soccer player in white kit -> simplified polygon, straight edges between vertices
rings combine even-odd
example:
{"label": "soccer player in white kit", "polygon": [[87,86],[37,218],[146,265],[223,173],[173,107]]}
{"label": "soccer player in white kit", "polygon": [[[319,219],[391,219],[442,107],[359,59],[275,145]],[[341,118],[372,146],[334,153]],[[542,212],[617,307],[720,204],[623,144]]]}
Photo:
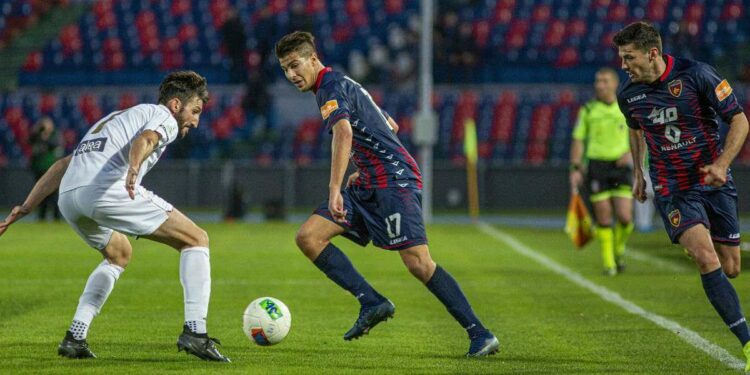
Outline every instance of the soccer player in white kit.
{"label": "soccer player in white kit", "polygon": [[142,237],[169,245],[180,252],[180,278],[184,291],[185,324],[177,342],[178,348],[205,360],[229,362],[214,346],[219,341],[207,336],[206,325],[211,281],[210,277],[209,244],[207,233],[173,206],[140,185],[142,178],[156,163],[168,144],[197,127],[203,106],[208,100],[206,79],[191,70],[170,73],[162,82],[159,89],[159,104],[142,104],[111,113],[92,126],[72,154],[57,161],[36,184],[22,205],[14,207],[11,213],[0,225],[0,236],[13,223],[30,212],[46,197],[59,188],[59,206],[62,214],[77,234],[90,246],[101,252],[104,258],[88,278],[71,325],[58,349],[59,355],[71,358],[90,358],[95,356],[89,349],[86,338],[89,325],[99,312],[131,258],[132,246],[125,235]]}

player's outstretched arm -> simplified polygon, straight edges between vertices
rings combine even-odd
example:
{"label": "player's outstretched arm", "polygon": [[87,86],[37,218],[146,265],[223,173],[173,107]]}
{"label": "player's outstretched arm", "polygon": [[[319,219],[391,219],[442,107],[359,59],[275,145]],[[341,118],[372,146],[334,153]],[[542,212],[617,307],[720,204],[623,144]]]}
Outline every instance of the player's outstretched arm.
{"label": "player's outstretched arm", "polygon": [[126,185],[125,187],[131,199],[135,199],[135,185],[139,174],[140,168],[143,162],[154,150],[160,139],[159,133],[151,130],[145,130],[132,144],[129,154],[129,166],[126,178]]}
{"label": "player's outstretched arm", "polygon": [[726,177],[728,168],[741,149],[748,134],[749,126],[747,116],[743,113],[738,113],[733,116],[730,125],[730,129],[726,138],[722,154],[715,160],[713,164],[708,165],[701,168],[701,172],[705,175],[704,183],[715,187],[719,187],[726,183]]}
{"label": "player's outstretched arm", "polygon": [[333,125],[332,153],[331,170],[329,186],[329,210],[336,221],[341,222],[345,222],[346,212],[344,209],[343,198],[341,195],[341,187],[348,164],[352,146],[353,132],[350,124],[347,119],[341,119]]}
{"label": "player's outstretched arm", "polygon": [[10,225],[19,220],[33,210],[43,200],[59,188],[60,183],[69,165],[72,155],[57,160],[38,181],[34,186],[22,205],[14,207],[11,212],[0,225],[0,236],[7,230]]}
{"label": "player's outstretched arm", "polygon": [[645,163],[645,156],[646,146],[642,130],[631,128],[629,131],[630,147],[633,160],[633,195],[635,199],[642,203],[647,199],[646,190],[646,180],[645,182],[643,167]]}

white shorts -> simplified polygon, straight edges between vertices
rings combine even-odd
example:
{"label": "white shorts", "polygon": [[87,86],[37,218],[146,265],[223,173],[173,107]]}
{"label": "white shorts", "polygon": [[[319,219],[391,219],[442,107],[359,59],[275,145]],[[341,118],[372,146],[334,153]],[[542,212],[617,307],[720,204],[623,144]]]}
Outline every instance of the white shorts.
{"label": "white shorts", "polygon": [[136,236],[150,235],[158,229],[168,218],[168,213],[174,209],[172,205],[145,188],[137,186],[135,199],[131,200],[124,186],[120,188],[103,186],[84,186],[59,194],[58,205],[61,213],[79,236],[89,245],[98,250],[105,249],[112,235],[113,230],[127,235]]}

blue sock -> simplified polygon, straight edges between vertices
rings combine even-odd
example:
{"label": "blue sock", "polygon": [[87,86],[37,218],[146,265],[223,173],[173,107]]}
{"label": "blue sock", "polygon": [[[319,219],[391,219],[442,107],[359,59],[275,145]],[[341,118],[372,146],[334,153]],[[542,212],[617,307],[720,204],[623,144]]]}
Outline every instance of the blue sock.
{"label": "blue sock", "polygon": [[740,341],[743,346],[750,340],[750,331],[743,315],[740,305],[739,299],[734,288],[726,276],[721,268],[705,274],[701,274],[702,283],[707,296],[713,306],[730,329]]}
{"label": "blue sock", "polygon": [[313,263],[339,286],[348,291],[358,299],[362,306],[371,306],[381,303],[385,298],[374,290],[358,271],[354,267],[345,254],[330,242],[319,255]]}
{"label": "blue sock", "polygon": [[438,265],[432,277],[426,284],[427,288],[442,302],[449,312],[461,325],[467,332],[470,338],[475,338],[487,332],[486,328],[484,327],[474,313],[467,299],[454,278],[446,271]]}

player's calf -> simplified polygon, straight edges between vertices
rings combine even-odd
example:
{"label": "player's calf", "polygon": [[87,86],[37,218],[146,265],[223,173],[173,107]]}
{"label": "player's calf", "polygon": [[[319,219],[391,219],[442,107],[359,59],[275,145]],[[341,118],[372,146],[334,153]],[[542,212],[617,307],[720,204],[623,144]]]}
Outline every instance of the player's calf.
{"label": "player's calf", "polygon": [[424,283],[426,283],[430,280],[434,273],[436,268],[436,264],[432,259],[426,245],[421,245],[407,249],[399,251],[403,262],[412,275]]}

